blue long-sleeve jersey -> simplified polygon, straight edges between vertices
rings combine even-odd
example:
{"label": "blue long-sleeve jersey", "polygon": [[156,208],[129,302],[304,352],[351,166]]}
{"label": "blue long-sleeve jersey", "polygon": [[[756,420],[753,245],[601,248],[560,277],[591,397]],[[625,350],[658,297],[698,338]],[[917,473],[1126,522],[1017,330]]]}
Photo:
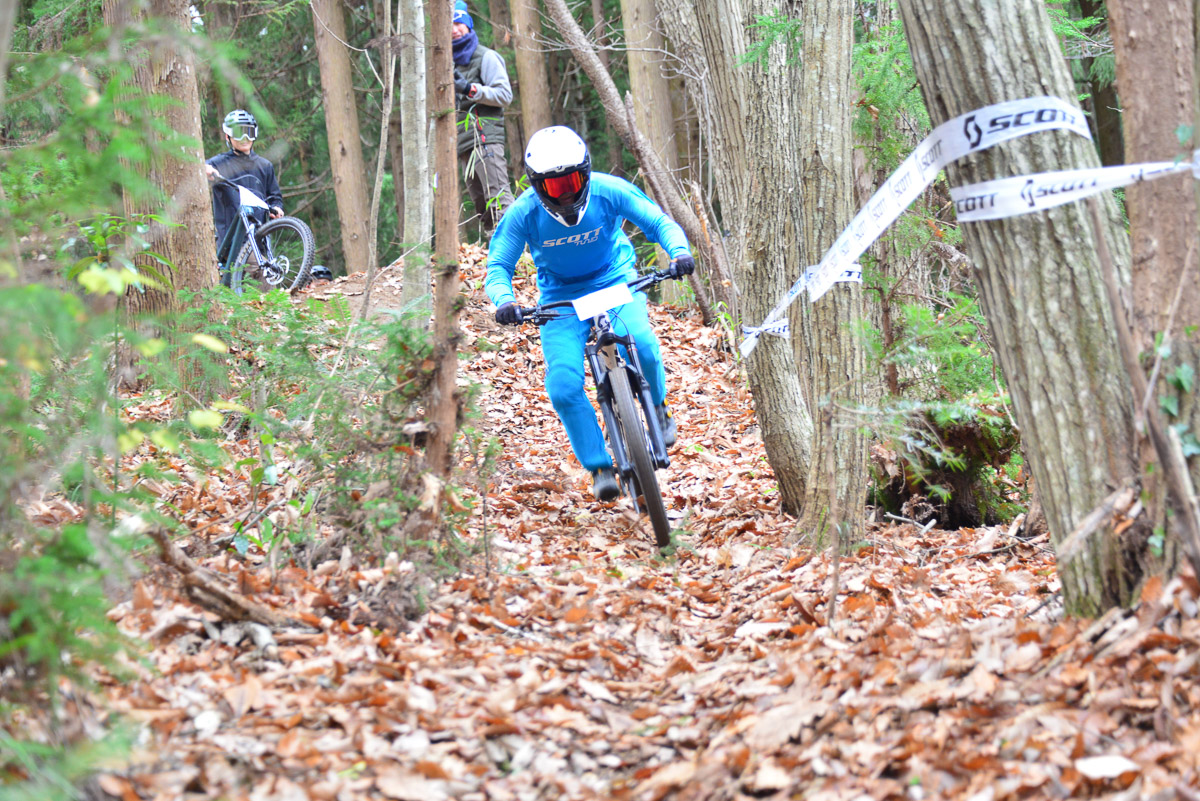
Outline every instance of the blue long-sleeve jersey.
{"label": "blue long-sleeve jersey", "polygon": [[512,279],[517,262],[528,243],[536,267],[541,302],[571,300],[593,291],[636,277],[634,248],[621,227],[625,219],[637,225],[649,239],[659,244],[672,259],[689,253],[688,242],[680,226],[672,220],[644,193],[626,180],[604,173],[591,174],[589,202],[583,219],[575,226],[565,227],[546,212],[532,188],[526,190],[504,214],[490,243],[485,291],[496,307],[513,300]]}

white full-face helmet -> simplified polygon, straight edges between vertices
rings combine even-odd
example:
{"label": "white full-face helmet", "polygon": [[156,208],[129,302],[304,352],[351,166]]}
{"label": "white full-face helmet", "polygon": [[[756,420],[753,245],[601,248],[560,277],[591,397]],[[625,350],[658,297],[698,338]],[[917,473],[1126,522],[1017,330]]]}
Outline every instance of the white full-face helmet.
{"label": "white full-face helmet", "polygon": [[524,159],[526,172],[545,210],[560,223],[569,227],[579,223],[586,211],[590,193],[590,158],[586,144],[573,130],[564,126],[554,126],[539,130],[529,140]]}

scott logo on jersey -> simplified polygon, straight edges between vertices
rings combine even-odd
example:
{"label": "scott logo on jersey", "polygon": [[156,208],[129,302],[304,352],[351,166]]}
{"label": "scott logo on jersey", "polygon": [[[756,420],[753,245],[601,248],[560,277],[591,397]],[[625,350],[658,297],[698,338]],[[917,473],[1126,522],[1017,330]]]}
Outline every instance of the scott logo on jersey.
{"label": "scott logo on jersey", "polygon": [[601,229],[600,227],[591,231],[553,239],[543,240],[542,247],[551,247],[565,245],[584,245],[593,243],[598,241]]}

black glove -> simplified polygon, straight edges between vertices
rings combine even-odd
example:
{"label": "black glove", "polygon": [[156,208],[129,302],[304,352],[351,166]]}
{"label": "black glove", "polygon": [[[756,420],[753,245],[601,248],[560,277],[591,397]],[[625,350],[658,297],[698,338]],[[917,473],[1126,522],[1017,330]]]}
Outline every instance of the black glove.
{"label": "black glove", "polygon": [[509,301],[498,307],[495,314],[495,318],[496,322],[502,325],[517,325],[523,322],[523,315],[521,309],[515,302]]}
{"label": "black glove", "polygon": [[456,93],[466,96],[469,96],[471,92],[472,84],[465,79],[457,70],[455,70],[454,77],[454,81]]}
{"label": "black glove", "polygon": [[695,273],[695,259],[689,254],[676,258],[671,264],[669,272],[675,278],[680,278]]}

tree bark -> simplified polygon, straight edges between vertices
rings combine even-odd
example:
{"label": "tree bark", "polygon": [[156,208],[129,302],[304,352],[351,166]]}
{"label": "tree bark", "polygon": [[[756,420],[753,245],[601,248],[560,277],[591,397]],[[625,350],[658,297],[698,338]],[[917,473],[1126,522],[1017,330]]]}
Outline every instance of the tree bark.
{"label": "tree bark", "polygon": [[[1138,470],[1128,382],[1112,378],[1125,375],[1086,205],[1075,203],[1044,212],[963,226],[964,241],[975,265],[982,306],[990,324],[1054,544],[1058,546],[1115,489],[1137,479]],[[916,70],[933,124],[1002,100],[1049,94],[1069,99],[1075,89],[1039,0],[993,0],[983,5],[967,0],[899,0]],[[952,163],[947,170],[952,186],[1004,176],[1100,165],[1092,143],[1065,132],[1048,132],[1018,139]],[[1108,518],[1074,558],[1059,563],[1064,599],[1070,612],[1090,616],[1130,599],[1134,581],[1122,559],[1121,543]],[[1128,281],[1128,246],[1112,196],[1103,198],[1109,251],[1114,254],[1124,284]]]}
{"label": "tree bark", "polygon": [[[399,16],[401,44],[400,63],[399,113],[404,159],[402,164],[393,164],[393,179],[403,187],[405,203],[400,210],[404,256],[404,273],[401,301],[404,308],[426,297],[422,308],[427,312],[431,309],[429,256],[433,222],[429,148],[427,131],[429,118],[425,76],[427,72],[425,15],[421,0],[401,0]],[[416,316],[422,325],[426,324],[427,313]]]}
{"label": "tree bark", "polygon": [[346,274],[367,271],[369,258],[367,175],[363,159],[358,118],[341,0],[312,0],[315,45],[319,64],[331,169],[339,219]]}
{"label": "tree bark", "polygon": [[[811,454],[825,454],[825,459],[811,459],[798,532],[824,542],[831,508],[838,510],[837,519],[851,527],[860,527],[865,512],[867,453],[865,437],[853,416],[847,417],[841,409],[857,409],[864,401],[865,353],[859,330],[863,315],[863,285],[843,282],[836,285],[814,303],[802,301],[791,306],[790,317],[796,361],[807,384],[810,412],[831,405],[832,425],[814,425]],[[851,119],[856,97],[851,72],[853,0],[805,0],[802,13],[803,68],[800,86],[803,126],[799,126],[798,151],[802,162],[799,205],[801,214],[801,262],[816,265],[853,217],[855,196]],[[827,460],[833,469],[822,469]]]}
{"label": "tree bark", "polygon": [[[750,27],[759,16],[785,10],[780,3],[769,0],[671,0],[660,0],[660,11],[675,52],[684,62],[690,94],[702,103],[701,118],[712,159],[712,169],[722,212],[721,230],[730,231],[725,243],[737,272],[732,278],[744,293],[736,298],[735,319],[754,325],[762,321],[807,265],[797,247],[803,222],[797,192],[803,181],[796,120],[803,119],[797,88],[801,85],[803,68],[799,63],[789,64],[785,44],[775,43],[765,67],[740,65],[738,60],[750,47]],[[765,336],[748,358],[747,371],[768,460],[779,482],[783,508],[792,513],[800,511],[804,502],[813,436],[813,423],[789,342]]]}
{"label": "tree bark", "polygon": [[[549,82],[541,43],[542,37],[540,16],[536,0],[509,0],[513,27],[517,82],[524,133],[528,137],[540,129],[551,125]],[[514,143],[514,149],[524,150],[523,143]]]}
{"label": "tree bark", "polygon": [[[160,111],[168,128],[190,142],[182,151],[166,149],[156,133],[148,132],[151,154],[148,177],[166,200],[165,217],[179,226],[154,225],[147,236],[152,250],[169,262],[169,267],[142,255],[134,260],[163,275],[164,289],[129,289],[124,300],[127,313],[133,318],[153,315],[166,319],[179,312],[178,289],[204,290],[216,285],[215,233],[208,185],[204,177],[198,88],[193,51],[186,41],[173,42],[158,39],[145,51],[134,54],[134,78],[143,96],[167,97],[174,101]],[[184,0],[151,0],[141,12],[122,2],[104,2],[105,22],[115,26],[134,23],[147,14],[159,20],[182,40],[189,36],[189,4]],[[163,212],[162,200],[134,196],[126,192],[122,200],[126,216]],[[180,369],[181,403],[187,406],[200,399],[201,375]],[[131,353],[120,357],[124,365],[131,357]]]}
{"label": "tree bark", "polygon": [[436,120],[434,146],[438,184],[435,198],[434,223],[436,232],[434,314],[434,346],[435,374],[427,407],[432,429],[426,454],[430,470],[441,479],[448,479],[453,463],[453,449],[457,431],[458,399],[456,392],[457,348],[461,333],[458,327],[459,290],[458,254],[459,246],[458,233],[459,187],[457,167],[454,90],[452,71],[451,6],[442,0],[430,0],[426,7],[432,32],[430,70],[435,90],[433,97],[433,113]]}
{"label": "tree bark", "polygon": [[[637,127],[644,135],[650,148],[654,150],[667,174],[656,176],[656,184],[676,192],[678,159],[675,147],[670,86],[661,68],[667,46],[657,27],[655,0],[621,0],[622,19],[624,24],[627,64]],[[663,299],[669,302],[678,301],[682,287],[673,282],[661,285]],[[662,248],[656,246],[657,263],[664,266],[668,258]],[[650,193],[655,201],[665,206],[665,200]]]}
{"label": "tree bark", "polygon": [[[1161,336],[1170,348],[1159,369],[1149,412],[1167,415],[1169,424],[1183,423],[1194,435],[1200,422],[1200,404],[1195,403],[1195,391],[1185,392],[1167,378],[1179,370],[1200,367],[1200,335],[1186,333],[1200,325],[1200,286],[1196,252],[1196,188],[1190,175],[1130,186],[1126,193],[1133,252],[1132,288],[1134,340],[1140,352],[1153,355],[1155,338]],[[1179,140],[1176,129],[1196,118],[1196,42],[1193,26],[1195,12],[1191,0],[1110,0],[1108,6],[1116,58],[1118,87],[1124,96],[1125,160],[1131,164],[1169,159],[1190,148]],[[1177,563],[1181,516],[1169,514],[1163,470],[1147,471],[1146,487],[1155,528],[1160,526],[1171,534],[1161,556],[1144,547],[1130,554],[1143,562],[1147,573],[1173,568]],[[1193,488],[1200,477],[1200,459],[1192,458],[1191,477]],[[1178,415],[1162,409],[1161,399],[1174,399]],[[1147,447],[1142,454],[1144,466],[1157,459],[1157,454]],[[1178,306],[1173,305],[1180,288]],[[1144,399],[1134,398],[1139,407]]]}
{"label": "tree bark", "polygon": [[[504,57],[506,63],[516,64],[515,37],[508,0],[488,0],[488,7],[491,20],[493,38],[492,47]],[[512,177],[517,178],[524,173],[524,144],[532,132],[525,132],[520,113],[510,113],[515,108],[511,105],[505,110],[504,121],[508,155],[508,162]],[[514,87],[514,101],[519,111],[521,101],[518,85]]]}

